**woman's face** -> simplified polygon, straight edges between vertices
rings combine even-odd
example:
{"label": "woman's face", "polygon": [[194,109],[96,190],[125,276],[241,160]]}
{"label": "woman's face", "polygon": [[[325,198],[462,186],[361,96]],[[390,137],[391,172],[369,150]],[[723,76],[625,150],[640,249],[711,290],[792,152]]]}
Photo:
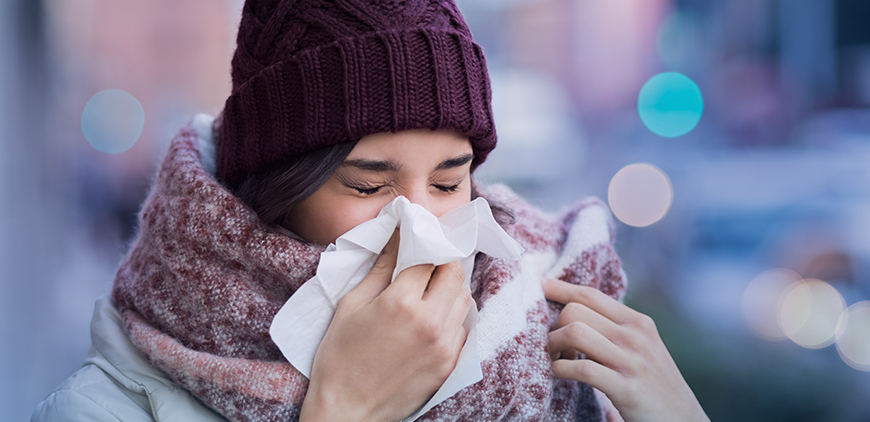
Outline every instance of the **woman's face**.
{"label": "woman's face", "polygon": [[473,156],[471,145],[467,137],[453,132],[419,129],[392,133],[381,133],[365,136],[359,141],[343,163],[328,181],[312,195],[293,209],[288,218],[289,229],[309,241],[325,245],[333,242],[344,233],[363,222],[375,218],[383,207],[398,196],[404,196],[439,217],[471,201],[470,167]]}

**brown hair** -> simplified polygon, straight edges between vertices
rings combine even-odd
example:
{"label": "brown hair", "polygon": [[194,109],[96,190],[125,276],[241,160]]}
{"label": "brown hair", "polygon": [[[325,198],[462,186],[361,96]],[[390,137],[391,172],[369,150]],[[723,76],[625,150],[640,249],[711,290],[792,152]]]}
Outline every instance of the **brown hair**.
{"label": "brown hair", "polygon": [[233,193],[254,210],[263,222],[269,225],[287,227],[286,220],[290,210],[316,192],[335,172],[358,142],[353,141],[320,148],[297,156],[289,160],[271,164],[249,175],[234,189]]}

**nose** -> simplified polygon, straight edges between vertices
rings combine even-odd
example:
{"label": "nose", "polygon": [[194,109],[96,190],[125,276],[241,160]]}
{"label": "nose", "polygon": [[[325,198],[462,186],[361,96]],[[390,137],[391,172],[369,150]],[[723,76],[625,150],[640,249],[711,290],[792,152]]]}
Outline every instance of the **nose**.
{"label": "nose", "polygon": [[425,208],[428,212],[433,212],[430,206],[429,196],[428,189],[428,185],[424,185],[422,186],[415,186],[414,188],[407,191],[405,193],[406,198],[412,203],[417,204]]}

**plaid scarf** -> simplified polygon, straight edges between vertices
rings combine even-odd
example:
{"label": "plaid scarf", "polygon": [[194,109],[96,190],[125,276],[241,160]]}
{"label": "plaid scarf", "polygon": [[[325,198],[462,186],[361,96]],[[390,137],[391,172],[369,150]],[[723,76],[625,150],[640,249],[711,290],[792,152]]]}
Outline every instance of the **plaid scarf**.
{"label": "plaid scarf", "polygon": [[[250,208],[228,191],[208,172],[210,132],[201,134],[191,125],[174,137],[139,216],[139,232],[116,275],[112,296],[120,311],[127,334],[149,361],[211,408],[232,421],[279,421],[297,420],[309,381],[286,362],[267,332],[274,315],[299,286],[314,275],[323,247],[302,242],[285,231],[264,225]],[[424,421],[469,420],[473,421],[522,420],[597,421],[618,417],[603,395],[583,383],[554,379],[547,348],[547,335],[561,307],[545,300],[541,287],[544,278],[558,278],[575,283],[594,286],[620,300],[625,290],[625,276],[612,246],[613,226],[605,206],[599,200],[586,200],[557,215],[546,214],[524,203],[505,187],[493,187],[482,192],[489,202],[512,210],[516,220],[504,228],[528,251],[520,261],[505,261],[481,255],[477,258],[470,288],[479,310],[479,348],[484,378],[433,408],[419,419]]]}

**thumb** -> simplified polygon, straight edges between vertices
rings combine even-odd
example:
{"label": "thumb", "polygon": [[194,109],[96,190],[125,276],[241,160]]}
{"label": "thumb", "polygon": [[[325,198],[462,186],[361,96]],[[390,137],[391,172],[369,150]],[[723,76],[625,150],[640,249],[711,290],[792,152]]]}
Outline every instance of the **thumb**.
{"label": "thumb", "polygon": [[363,305],[370,303],[374,299],[390,285],[398,254],[398,242],[399,236],[397,229],[385,246],[381,254],[377,259],[373,267],[354,289],[345,296],[351,301]]}
{"label": "thumb", "polygon": [[391,280],[396,264],[398,252],[399,231],[395,230],[393,234],[386,244],[369,274],[385,275]]}

